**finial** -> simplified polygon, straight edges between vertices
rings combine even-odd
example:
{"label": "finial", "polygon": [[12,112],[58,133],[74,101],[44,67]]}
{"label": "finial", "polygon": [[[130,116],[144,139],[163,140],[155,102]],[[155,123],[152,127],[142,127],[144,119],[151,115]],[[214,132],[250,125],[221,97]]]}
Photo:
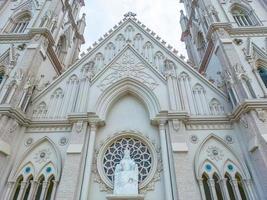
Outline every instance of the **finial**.
{"label": "finial", "polygon": [[136,14],[132,12],[129,12],[125,14],[124,15],[125,18],[135,17],[136,15]]}

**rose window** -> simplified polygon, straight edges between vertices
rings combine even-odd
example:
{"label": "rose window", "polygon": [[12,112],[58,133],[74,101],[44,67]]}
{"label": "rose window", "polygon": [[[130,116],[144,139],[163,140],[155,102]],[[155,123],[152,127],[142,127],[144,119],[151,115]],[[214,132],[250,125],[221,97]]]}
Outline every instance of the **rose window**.
{"label": "rose window", "polygon": [[103,161],[103,171],[105,175],[108,179],[110,183],[114,183],[114,178],[115,168],[117,164],[119,164],[122,159],[124,155],[123,152],[127,147],[130,151],[130,156],[135,162],[138,166],[139,174],[139,183],[142,184],[147,178],[151,172],[152,170],[152,164],[153,158],[151,152],[151,150],[146,143],[142,141],[138,138],[130,137],[120,137],[108,145],[108,146],[104,151],[102,163]]}

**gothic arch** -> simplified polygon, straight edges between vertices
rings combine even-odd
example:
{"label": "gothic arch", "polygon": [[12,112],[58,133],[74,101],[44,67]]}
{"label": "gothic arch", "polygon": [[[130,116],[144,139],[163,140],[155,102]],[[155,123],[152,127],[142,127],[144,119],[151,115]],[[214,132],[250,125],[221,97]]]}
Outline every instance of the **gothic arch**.
{"label": "gothic arch", "polygon": [[[239,27],[240,26],[247,26],[260,25],[260,21],[259,21],[257,16],[256,14],[249,4],[239,1],[241,2],[236,2],[230,5],[229,10],[229,11],[232,15],[233,19],[235,20]],[[235,16],[239,16],[237,15],[241,13],[243,13],[245,17],[245,21],[240,18],[236,18]]]}
{"label": "gothic arch", "polygon": [[[250,175],[248,170],[245,164],[237,155],[232,149],[231,147],[224,142],[224,140],[217,136],[213,134],[211,134],[205,138],[198,148],[195,155],[194,162],[195,174],[197,178],[201,177],[201,174],[199,174],[199,168],[201,165],[200,160],[200,156],[202,152],[204,145],[209,141],[213,139],[214,140],[221,144],[225,149],[229,151],[236,160],[237,161],[232,161],[235,163],[240,163],[237,165],[241,169],[245,176],[245,177],[250,178]],[[229,157],[224,163],[223,167],[229,160]],[[223,173],[223,168],[218,171],[221,173]]]}
{"label": "gothic arch", "polygon": [[32,18],[32,12],[28,10],[25,10],[21,11],[21,10],[15,13],[11,17],[8,21],[4,29],[2,29],[6,32],[9,32],[20,33],[24,32]]}
{"label": "gothic arch", "polygon": [[98,99],[97,103],[96,104],[96,112],[99,117],[104,120],[105,120],[109,109],[117,99],[129,93],[141,100],[144,104],[148,110],[150,118],[151,119],[155,117],[160,110],[160,105],[157,98],[154,94],[147,86],[143,85],[139,82],[131,78],[126,78],[124,79],[119,81],[105,89],[102,94]]}
{"label": "gothic arch", "polygon": [[[46,142],[47,142],[55,153],[56,159],[56,163],[54,163],[55,169],[56,170],[54,174],[55,175],[55,179],[58,181],[60,178],[62,166],[62,162],[61,155],[59,151],[54,142],[49,139],[51,138],[45,137],[35,142],[30,148],[25,151],[19,160],[15,165],[15,166],[12,171],[10,179],[12,179],[10,180],[16,179],[19,174],[19,173],[23,168],[24,167],[28,165],[25,165],[31,162],[28,162],[24,164],[23,163],[24,160],[27,159],[28,155],[32,152],[34,152],[34,150],[42,144]],[[38,175],[37,172],[38,171],[35,171],[35,175]],[[43,166],[46,166],[48,162]]]}

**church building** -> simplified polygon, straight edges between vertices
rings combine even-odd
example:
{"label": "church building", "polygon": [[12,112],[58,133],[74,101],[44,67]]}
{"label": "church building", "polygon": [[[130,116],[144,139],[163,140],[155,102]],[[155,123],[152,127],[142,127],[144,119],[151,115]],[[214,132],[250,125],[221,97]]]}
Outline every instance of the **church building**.
{"label": "church building", "polygon": [[81,53],[81,45],[85,43],[84,32],[86,26],[85,15],[80,13],[85,0],[0,0],[0,181],[0,200],[267,200],[267,5],[266,0],[179,0],[186,7],[180,14],[181,35],[177,34],[177,40],[181,39],[185,43],[188,56],[188,60],[156,33],[142,23],[135,13],[129,12],[122,16],[122,20],[106,33],[88,49],[86,53]]}

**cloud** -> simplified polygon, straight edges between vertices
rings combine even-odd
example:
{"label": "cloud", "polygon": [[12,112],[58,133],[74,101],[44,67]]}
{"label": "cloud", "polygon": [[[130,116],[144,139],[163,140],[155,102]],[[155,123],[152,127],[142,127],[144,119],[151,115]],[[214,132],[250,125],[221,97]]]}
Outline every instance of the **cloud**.
{"label": "cloud", "polygon": [[179,10],[183,8],[182,4],[177,3],[177,0],[86,0],[86,6],[82,10],[82,12],[86,13],[86,22],[87,24],[84,36],[85,36],[86,44],[82,46],[82,50],[86,49],[95,41],[99,38],[121,20],[123,19],[123,15],[129,11],[131,11],[137,14],[137,18],[143,23],[166,41],[171,45],[175,47],[181,53],[185,55],[186,51],[184,45],[180,40],[181,35],[181,31],[179,21]]}

